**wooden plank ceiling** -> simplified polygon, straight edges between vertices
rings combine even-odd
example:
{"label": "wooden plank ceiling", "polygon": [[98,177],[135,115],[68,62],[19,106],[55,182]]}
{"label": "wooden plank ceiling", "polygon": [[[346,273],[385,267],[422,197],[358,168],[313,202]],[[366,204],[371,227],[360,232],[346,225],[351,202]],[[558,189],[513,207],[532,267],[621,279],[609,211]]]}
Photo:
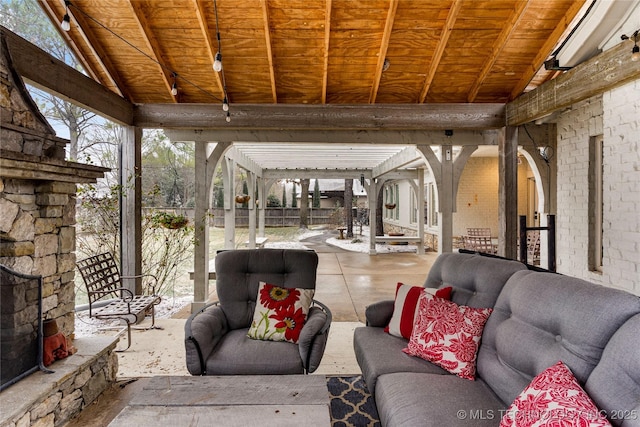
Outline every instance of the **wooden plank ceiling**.
{"label": "wooden plank ceiling", "polygon": [[[71,31],[62,32],[92,78],[134,103],[220,103],[226,91],[230,103],[263,104],[330,104],[505,103],[554,75],[539,70],[584,4],[584,0],[219,0],[120,0],[71,0],[68,11],[71,16]],[[59,0],[38,0],[57,26],[65,13],[64,1]],[[212,65],[217,51],[222,53],[224,74],[214,72]],[[174,97],[170,91],[175,80],[179,93]]]}

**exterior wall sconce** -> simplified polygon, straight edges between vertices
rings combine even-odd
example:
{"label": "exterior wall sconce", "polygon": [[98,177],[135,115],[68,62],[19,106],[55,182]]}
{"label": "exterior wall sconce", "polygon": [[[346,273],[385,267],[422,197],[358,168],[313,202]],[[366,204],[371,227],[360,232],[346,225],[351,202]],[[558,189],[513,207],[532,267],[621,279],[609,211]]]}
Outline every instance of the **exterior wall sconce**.
{"label": "exterior wall sconce", "polygon": [[628,36],[624,34],[621,37],[622,40],[626,40],[631,39],[634,41],[634,45],[631,52],[632,52],[631,59],[634,63],[640,60],[640,48],[638,45],[638,41],[640,29],[634,32],[631,36]]}

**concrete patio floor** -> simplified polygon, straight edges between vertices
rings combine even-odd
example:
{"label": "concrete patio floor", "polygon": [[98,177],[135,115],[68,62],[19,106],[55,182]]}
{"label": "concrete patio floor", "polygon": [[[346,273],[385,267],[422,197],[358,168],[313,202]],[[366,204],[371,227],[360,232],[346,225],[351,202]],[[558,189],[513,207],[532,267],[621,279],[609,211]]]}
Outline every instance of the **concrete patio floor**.
{"label": "concrete patio floor", "polygon": [[[314,375],[352,375],[361,373],[354,356],[352,336],[355,328],[365,324],[364,314],[366,306],[383,299],[393,299],[397,282],[422,285],[437,255],[434,251],[423,255],[412,253],[394,253],[373,255],[350,252],[319,245],[314,248],[319,256],[317,283],[315,299],[324,303],[332,310],[333,320],[326,350],[321,365]],[[133,330],[131,349],[119,354],[118,384],[99,398],[97,402],[87,407],[79,417],[69,423],[68,427],[106,425],[113,418],[149,377],[160,375],[189,375],[185,365],[184,352],[184,324],[190,313],[187,308],[170,319],[158,319],[156,323],[164,330]]]}

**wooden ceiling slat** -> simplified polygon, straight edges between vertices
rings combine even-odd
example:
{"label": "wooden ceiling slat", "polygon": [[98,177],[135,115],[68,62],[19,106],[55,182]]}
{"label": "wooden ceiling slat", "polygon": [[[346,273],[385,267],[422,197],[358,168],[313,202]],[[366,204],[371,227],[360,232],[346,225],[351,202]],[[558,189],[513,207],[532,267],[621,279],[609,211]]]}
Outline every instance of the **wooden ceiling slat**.
{"label": "wooden ceiling slat", "polygon": [[531,61],[529,69],[523,74],[519,82],[512,90],[510,100],[515,99],[518,95],[522,93],[531,79],[547,58],[555,45],[569,26],[571,22],[583,6],[585,0],[574,0],[571,4],[564,16],[557,25],[547,40],[538,51],[538,52],[532,61]]}
{"label": "wooden ceiling slat", "polygon": [[[586,0],[335,0],[216,0],[229,99],[233,102],[254,103],[381,103],[454,102],[467,90],[460,102],[504,102],[506,92],[512,98],[550,78],[554,73],[540,71],[541,65]],[[169,91],[173,80],[169,72],[101,27],[100,23],[179,75],[179,102],[215,102],[223,94],[223,83],[211,66],[217,47],[213,0],[73,0],[73,6],[93,17],[80,22],[84,37],[74,28],[66,36],[93,78],[135,102],[175,102]],[[58,26],[65,4],[59,0],[38,0],[53,21]],[[381,72],[386,57],[391,63],[389,70]],[[187,85],[186,78],[198,87]]]}
{"label": "wooden ceiling slat", "polygon": [[[48,15],[60,33],[65,33],[61,35],[66,41],[74,40],[71,44],[73,50],[81,63],[85,66],[88,73],[98,77],[98,81],[112,90],[116,93],[125,97],[131,99],[131,92],[126,87],[123,81],[119,79],[118,74],[109,57],[105,52],[95,36],[90,32],[84,31],[90,25],[82,13],[69,10],[72,21],[76,23],[68,33],[58,29],[65,11],[60,2],[53,0],[46,0],[47,6],[45,9],[51,11]],[[77,32],[78,36],[74,36]]]}
{"label": "wooden ceiling slat", "polygon": [[[217,34],[216,36],[210,31],[207,18],[207,13],[204,4],[202,0],[192,0],[195,10],[199,26],[205,41],[206,50],[209,62],[207,65],[212,69],[216,54],[219,48],[217,44]],[[224,87],[219,73],[213,72],[220,93],[224,96]],[[213,16],[213,20],[215,21],[215,16]]]}
{"label": "wooden ceiling slat", "polygon": [[377,55],[378,59],[370,93],[369,103],[375,103],[378,90],[388,48],[397,8],[398,4],[398,0],[390,0],[388,12],[384,30],[380,44],[380,50]]}
{"label": "wooden ceiling slat", "polygon": [[419,98],[421,103],[425,100],[429,91],[432,82],[439,65],[441,57],[448,42],[449,37],[459,14],[462,4],[462,0],[453,0],[453,2],[443,29],[441,37],[435,50],[430,68],[424,83],[424,85]]}
{"label": "wooden ceiling slat", "polygon": [[[163,80],[167,91],[171,94],[173,78],[169,69],[174,69],[173,64],[165,63],[164,67],[160,65],[165,57],[163,53],[162,49],[149,25],[149,21],[147,20],[145,7],[141,1],[129,1],[132,14],[138,23],[139,29],[147,48],[151,53],[153,60],[158,63],[157,69],[163,77]],[[177,98],[173,96],[174,102],[177,102]]]}
{"label": "wooden ceiling slat", "polygon": [[331,22],[332,4],[332,0],[325,0],[325,20],[324,43],[323,61],[321,103],[326,104],[327,90],[328,75],[329,57],[330,48],[331,30]]}
{"label": "wooden ceiling slat", "polygon": [[266,48],[266,54],[268,65],[273,103],[277,103],[278,101],[276,82],[273,59],[272,42],[271,37],[270,18],[270,14],[268,5],[266,0],[261,0],[260,2],[262,7],[264,30],[264,44]]}

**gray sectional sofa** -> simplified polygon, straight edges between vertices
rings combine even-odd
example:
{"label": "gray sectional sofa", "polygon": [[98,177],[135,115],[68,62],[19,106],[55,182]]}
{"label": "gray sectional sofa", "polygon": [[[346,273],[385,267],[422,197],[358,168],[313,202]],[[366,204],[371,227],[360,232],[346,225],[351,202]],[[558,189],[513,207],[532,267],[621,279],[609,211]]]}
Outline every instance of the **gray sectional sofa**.
{"label": "gray sectional sofa", "polygon": [[493,311],[484,328],[477,357],[477,376],[475,381],[458,377],[429,362],[403,353],[408,341],[383,332],[393,312],[394,301],[382,301],[366,308],[367,326],[356,329],[354,335],[355,354],[367,385],[374,398],[383,426],[498,426],[503,413],[537,374],[561,360],[569,367],[585,390],[614,426],[640,426],[640,297],[623,291],[552,273],[529,270],[520,262],[468,253],[449,253],[438,256],[423,286],[431,288],[453,287],[452,302],[473,307],[492,307]]}

